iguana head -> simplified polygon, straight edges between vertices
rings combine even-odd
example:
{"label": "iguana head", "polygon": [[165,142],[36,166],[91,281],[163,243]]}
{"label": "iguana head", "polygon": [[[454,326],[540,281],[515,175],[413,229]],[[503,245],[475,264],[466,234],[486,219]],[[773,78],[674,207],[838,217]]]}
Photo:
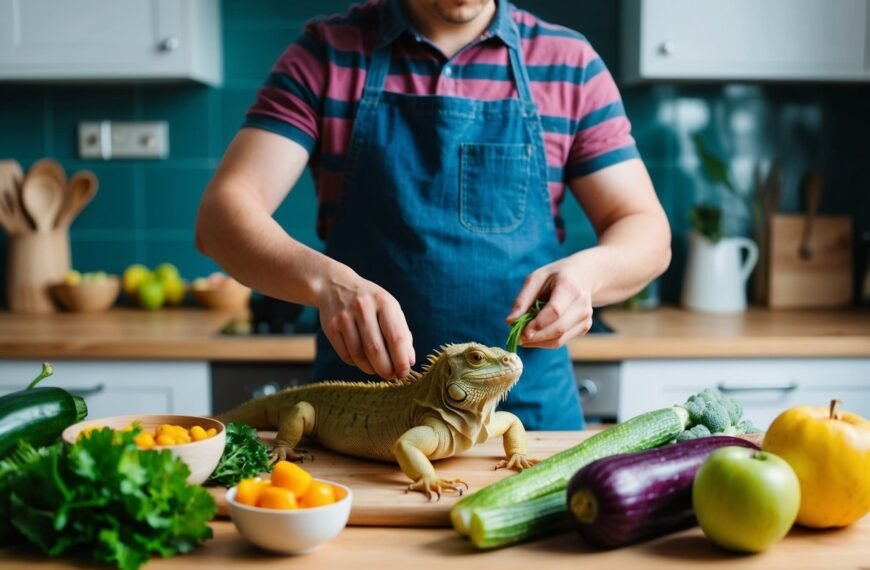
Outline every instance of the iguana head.
{"label": "iguana head", "polygon": [[447,406],[454,409],[481,410],[489,404],[496,404],[504,398],[520,377],[523,367],[521,360],[517,355],[496,347],[489,347],[476,343],[446,345],[440,352],[429,357],[430,363],[426,373],[435,379],[442,393],[441,401]]}

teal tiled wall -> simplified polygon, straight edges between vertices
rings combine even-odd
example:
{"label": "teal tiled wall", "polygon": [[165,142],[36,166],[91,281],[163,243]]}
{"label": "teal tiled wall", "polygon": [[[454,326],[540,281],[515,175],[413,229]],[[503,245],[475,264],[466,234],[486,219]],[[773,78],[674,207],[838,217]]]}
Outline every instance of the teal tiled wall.
{"label": "teal tiled wall", "polygon": [[[197,253],[193,241],[193,225],[200,196],[276,57],[296,36],[304,21],[318,14],[342,11],[350,2],[343,0],[222,0],[225,83],[218,89],[189,84],[157,85],[32,85],[0,84],[0,158],[17,158],[25,167],[42,156],[55,156],[70,171],[86,168],[96,171],[102,184],[96,200],[83,212],[72,228],[73,262],[78,269],[119,272],[130,263],[174,262],[188,279],[217,269],[213,262]],[[768,86],[708,84],[704,86],[660,85],[623,88],[623,96],[641,152],[674,228],[674,263],[661,282],[664,299],[676,299],[683,265],[687,213],[693,202],[711,192],[697,168],[688,137],[693,130],[702,130],[717,150],[731,160],[737,182],[748,186],[754,163],[779,158],[785,163],[784,210],[798,209],[796,185],[802,171],[813,165],[825,167],[827,190],[821,209],[854,214],[858,231],[870,230],[870,87],[851,85],[790,85]],[[80,121],[101,119],[169,121],[171,158],[161,161],[87,161],[76,158],[76,126]],[[618,3],[597,1],[519,0],[517,4],[531,9],[542,17],[583,31],[618,76]],[[315,195],[309,176],[304,177],[275,215],[288,231],[308,245],[322,247],[314,232]],[[568,227],[566,252],[594,244],[593,232],[575,202],[568,198],[563,211]]]}

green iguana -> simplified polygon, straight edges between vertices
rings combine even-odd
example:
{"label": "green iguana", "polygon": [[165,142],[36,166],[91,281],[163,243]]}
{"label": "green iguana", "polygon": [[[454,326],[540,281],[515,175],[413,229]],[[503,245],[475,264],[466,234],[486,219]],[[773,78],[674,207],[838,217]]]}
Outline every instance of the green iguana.
{"label": "green iguana", "polygon": [[301,461],[307,452],[296,448],[303,437],[311,437],[328,449],[358,457],[397,462],[402,470],[412,481],[407,490],[420,491],[431,499],[433,493],[440,498],[441,491],[462,493],[461,485],[467,487],[461,479],[442,479],[437,476],[431,461],[453,456],[493,437],[503,436],[505,458],[495,466],[522,470],[538,462],[528,457],[525,430],[519,419],[511,413],[494,410],[521,376],[522,364],[518,356],[500,348],[468,343],[448,345],[431,355],[421,374],[414,371],[405,380],[373,382],[326,381],[289,389],[250,401],[217,417],[224,422],[242,421],[260,429],[277,429],[272,461],[286,459]]}

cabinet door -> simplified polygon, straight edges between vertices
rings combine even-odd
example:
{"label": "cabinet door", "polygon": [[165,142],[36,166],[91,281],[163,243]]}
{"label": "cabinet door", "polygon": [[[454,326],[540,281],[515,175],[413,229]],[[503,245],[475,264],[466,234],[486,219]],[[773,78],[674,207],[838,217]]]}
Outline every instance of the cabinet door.
{"label": "cabinet door", "polygon": [[785,360],[781,359],[737,360],[668,360],[630,361],[623,363],[620,385],[619,417],[621,421],[650,410],[682,403],[690,396],[707,388],[717,389],[737,399],[744,407],[744,415],[764,430],[779,413],[792,406],[801,405],[827,406],[833,398],[842,400],[844,408],[870,418],[870,360],[854,359],[829,359]]}
{"label": "cabinet door", "polygon": [[[40,385],[61,387],[84,398],[88,406],[88,419],[118,415],[146,413],[176,413],[194,415],[203,415],[211,413],[209,367],[207,362],[155,362],[123,361],[111,362],[57,361],[53,363],[55,374],[44,380]],[[38,361],[0,361],[0,395],[25,388],[30,381],[42,369]]]}
{"label": "cabinet door", "polygon": [[[625,34],[634,32],[640,37],[626,38],[626,49],[639,51],[634,57],[639,58],[638,76],[642,78],[868,80],[870,76],[868,35],[870,11],[867,0],[636,0],[627,6]],[[632,24],[631,18],[640,19]]]}
{"label": "cabinet door", "polygon": [[47,75],[57,79],[87,76],[108,78],[129,76],[132,70],[143,77],[159,73],[168,77],[182,73],[189,58],[190,42],[186,41],[185,31],[189,26],[189,11],[184,8],[188,0],[0,0],[0,75],[18,77],[41,77]]}

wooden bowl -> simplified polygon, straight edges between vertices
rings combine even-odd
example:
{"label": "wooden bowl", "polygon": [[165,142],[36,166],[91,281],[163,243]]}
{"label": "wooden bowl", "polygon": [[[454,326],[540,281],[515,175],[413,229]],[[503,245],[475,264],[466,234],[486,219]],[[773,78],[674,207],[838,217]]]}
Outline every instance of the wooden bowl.
{"label": "wooden bowl", "polygon": [[236,310],[246,308],[249,303],[251,295],[251,289],[235,281],[229,281],[216,288],[197,288],[191,287],[190,291],[198,302],[207,308],[217,310]]}
{"label": "wooden bowl", "polygon": [[70,311],[77,312],[103,312],[113,306],[119,295],[121,287],[119,278],[115,276],[108,276],[105,280],[97,281],[84,281],[74,285],[63,283],[52,286],[52,291],[55,297],[63,307]]}
{"label": "wooden bowl", "polygon": [[199,441],[168,446],[153,446],[155,450],[168,450],[186,464],[192,472],[186,481],[191,484],[200,484],[206,481],[217,465],[225,447],[226,433],[224,424],[214,419],[206,417],[171,414],[153,415],[136,414],[101,418],[83,421],[70,426],[63,431],[62,440],[70,444],[75,443],[81,431],[90,427],[107,427],[120,430],[125,428],[134,422],[138,422],[143,431],[154,432],[155,428],[162,424],[179,425],[188,429],[198,424],[204,429],[215,428],[217,433],[212,437]]}

